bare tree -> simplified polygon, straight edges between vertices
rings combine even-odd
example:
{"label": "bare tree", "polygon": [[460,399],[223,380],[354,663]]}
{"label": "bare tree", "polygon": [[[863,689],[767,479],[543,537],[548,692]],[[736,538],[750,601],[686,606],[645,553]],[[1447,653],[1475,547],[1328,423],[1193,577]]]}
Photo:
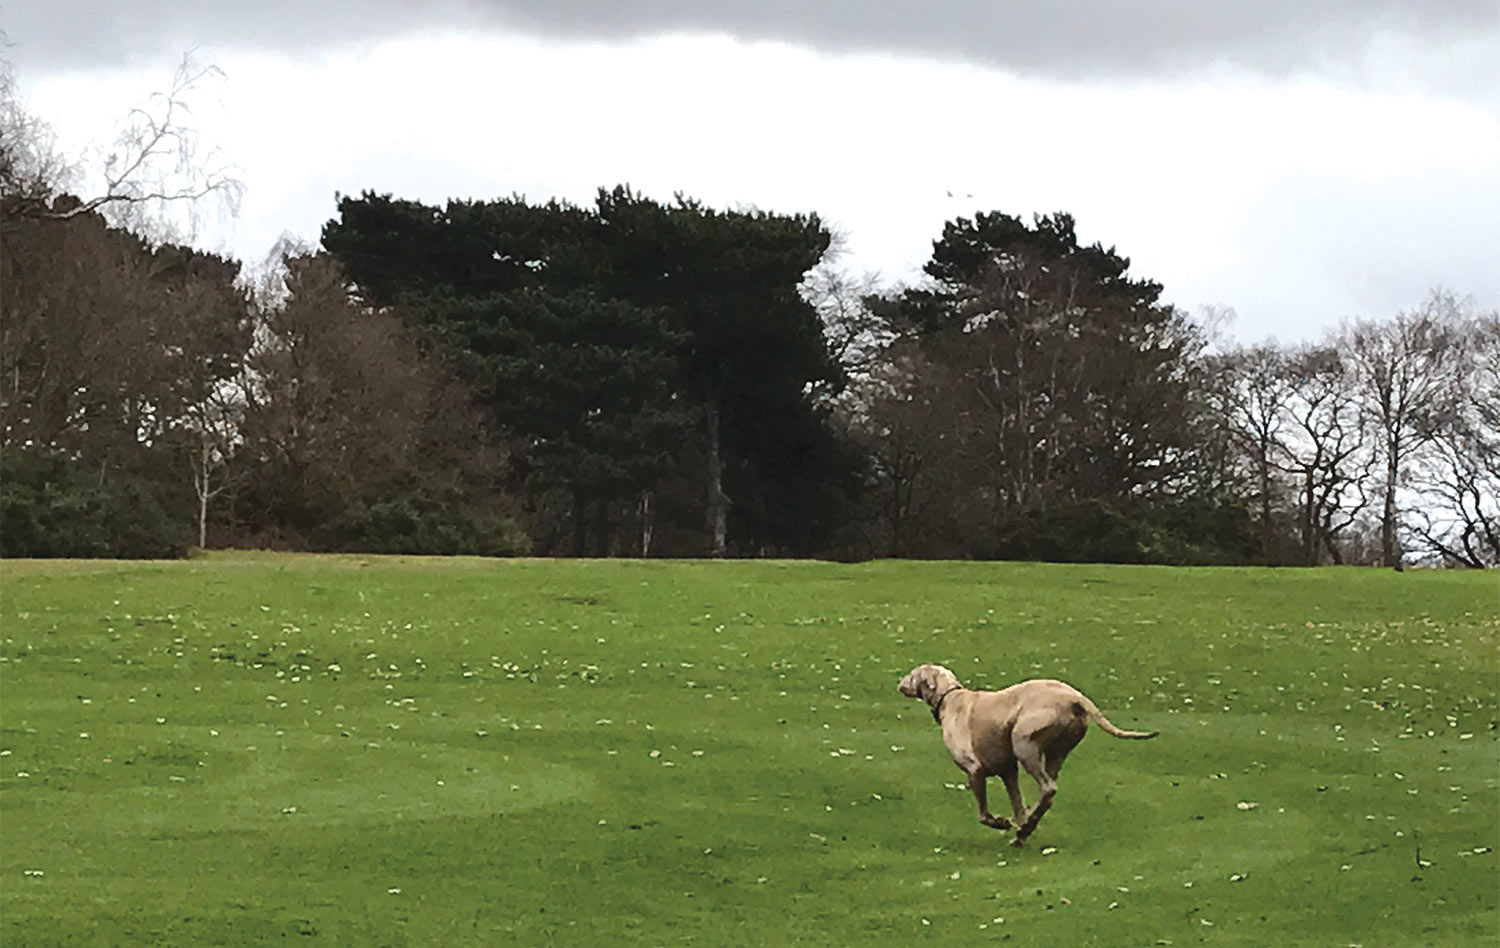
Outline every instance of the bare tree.
{"label": "bare tree", "polygon": [[[472,400],[472,394],[436,356],[426,352],[395,313],[369,310],[350,299],[342,272],[329,257],[316,255],[288,258],[280,272],[283,290],[262,306],[255,350],[249,360],[249,385],[235,453],[247,479],[242,491],[245,525],[261,542],[409,542],[421,531],[453,531],[445,537],[428,537],[428,552],[495,552],[512,538],[484,538],[462,533],[487,529],[478,521],[501,501],[497,488],[505,464]],[[399,523],[373,524],[360,519],[377,508],[426,511],[421,517],[397,512]],[[359,535],[332,535],[341,525]]]}
{"label": "bare tree", "polygon": [[1232,442],[1246,459],[1255,488],[1263,560],[1274,563],[1278,558],[1275,526],[1275,510],[1281,489],[1278,462],[1286,453],[1283,432],[1290,420],[1289,413],[1294,392],[1287,351],[1271,344],[1263,344],[1247,349],[1240,349],[1212,358],[1208,374],[1215,377],[1212,396]]}
{"label": "bare tree", "polygon": [[868,371],[881,356],[883,349],[895,338],[887,322],[872,312],[868,302],[879,290],[877,275],[869,272],[856,274],[837,264],[837,255],[831,251],[824,260],[807,273],[800,288],[803,295],[815,308],[822,320],[830,352],[848,373],[856,374]]}
{"label": "bare tree", "polygon": [[842,403],[845,426],[869,458],[872,547],[893,556],[942,555],[947,551],[945,532],[952,508],[962,504],[955,488],[956,469],[963,466],[954,426],[961,418],[948,397],[952,381],[946,368],[927,359],[917,345],[903,340],[886,349],[879,364],[855,378]]}
{"label": "bare tree", "polygon": [[1350,368],[1352,382],[1383,465],[1381,522],[1381,558],[1384,566],[1400,566],[1398,493],[1415,454],[1440,430],[1436,420],[1453,411],[1454,380],[1462,358],[1458,329],[1461,305],[1450,293],[1435,290],[1421,310],[1401,313],[1389,321],[1358,321],[1343,328],[1341,344]]}
{"label": "bare tree", "polygon": [[1500,565],[1500,314],[1491,313],[1462,320],[1455,333],[1462,339],[1458,371],[1450,379],[1451,390],[1445,397],[1449,410],[1434,418],[1423,449],[1417,454],[1409,484],[1414,499],[1406,524],[1420,549],[1448,563],[1478,568]]}
{"label": "bare tree", "polygon": [[13,68],[9,62],[0,60],[0,197],[11,198],[13,203],[25,202],[27,206],[43,206],[60,191],[73,186],[78,178],[78,167],[66,159],[58,149],[55,133],[48,123],[27,111],[20,101]]}
{"label": "bare tree", "polygon": [[[181,465],[184,442],[195,438],[207,400],[239,368],[248,344],[248,314],[234,262],[175,245],[150,246],[133,234],[108,226],[98,213],[54,218],[12,214],[21,196],[0,198],[0,374],[0,442],[9,462],[6,488],[45,487],[40,496],[71,504],[75,513],[52,519],[86,524],[75,529],[50,528],[38,551],[154,555],[188,543],[187,479]],[[63,485],[51,473],[58,464],[68,473]],[[210,459],[192,470],[201,481]],[[196,484],[206,495],[213,490],[206,482]]]}
{"label": "bare tree", "polygon": [[[194,220],[209,204],[235,210],[243,188],[216,150],[204,149],[193,121],[193,102],[223,73],[189,55],[183,58],[169,87],[123,117],[114,144],[94,165],[62,156],[50,126],[22,105],[11,64],[0,61],[0,222],[5,241],[0,309],[9,395],[2,408],[6,437],[43,450],[81,451],[67,442],[85,442],[102,475],[124,455],[188,441],[200,547],[206,544],[209,501],[223,492],[234,421],[221,403],[230,379],[242,372],[247,321],[244,298],[234,286],[238,265],[165,242],[176,231],[168,218],[186,213]],[[103,434],[115,431],[118,444],[104,452]]]}
{"label": "bare tree", "polygon": [[[13,71],[8,63],[0,67],[0,185],[5,196],[19,199],[11,204],[11,214],[54,219],[69,219],[98,211],[112,223],[138,233],[161,230],[169,215],[185,210],[194,226],[211,201],[231,214],[236,212],[245,187],[218,148],[206,148],[194,123],[194,101],[225,74],[216,66],[199,62],[191,52],[182,59],[167,91],[153,94],[145,105],[131,109],[122,121],[112,146],[104,152],[92,176],[82,161],[70,162],[59,153],[49,125],[27,112],[18,100]],[[96,194],[58,203],[55,196],[90,178],[98,185]]]}
{"label": "bare tree", "polygon": [[185,426],[189,433],[189,450],[193,487],[198,506],[197,524],[198,548],[207,549],[210,503],[232,490],[245,472],[233,465],[234,454],[242,441],[241,434],[250,382],[249,377],[241,371],[235,378],[223,380],[190,406]]}
{"label": "bare tree", "polygon": [[1361,439],[1362,423],[1346,366],[1338,350],[1329,345],[1304,346],[1291,355],[1287,364],[1292,394],[1286,409],[1288,436],[1282,443],[1281,469],[1295,478],[1298,494],[1297,526],[1303,564],[1316,566],[1325,552],[1335,564],[1343,560],[1337,541],[1340,533],[1355,523],[1369,501],[1364,489],[1369,456]]}

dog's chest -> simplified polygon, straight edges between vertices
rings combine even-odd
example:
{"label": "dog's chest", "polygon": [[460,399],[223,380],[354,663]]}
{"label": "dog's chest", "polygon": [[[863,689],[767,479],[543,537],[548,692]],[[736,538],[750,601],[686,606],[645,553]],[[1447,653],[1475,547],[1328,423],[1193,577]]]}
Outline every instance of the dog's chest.
{"label": "dog's chest", "polygon": [[966,713],[949,716],[943,723],[943,739],[956,764],[967,770],[993,770],[1007,764],[1013,759],[1008,722],[981,715]]}

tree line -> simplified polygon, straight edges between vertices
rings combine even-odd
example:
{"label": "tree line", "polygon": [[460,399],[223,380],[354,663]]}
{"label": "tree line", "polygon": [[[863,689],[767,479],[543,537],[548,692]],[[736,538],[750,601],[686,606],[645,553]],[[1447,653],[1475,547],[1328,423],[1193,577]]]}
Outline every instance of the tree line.
{"label": "tree line", "polygon": [[501,555],[931,557],[1186,563],[1500,564],[1500,318],[1438,291],[1412,312],[1345,324],[1316,344],[1233,346],[1175,307],[1114,248],[1080,242],[1071,216],[982,213],[946,223],[918,285],[887,288],[839,269],[831,229],[817,215],[713,208],[682,194],[661,202],[622,186],[600,190],[590,205],[510,198],[431,205],[374,192],[339,197],[316,250],[286,247],[271,272],[250,279],[238,262],[144,233],[138,224],[139,190],[80,199],[12,108],[0,138],[0,546],[5,556],[174,556],[193,546]]}

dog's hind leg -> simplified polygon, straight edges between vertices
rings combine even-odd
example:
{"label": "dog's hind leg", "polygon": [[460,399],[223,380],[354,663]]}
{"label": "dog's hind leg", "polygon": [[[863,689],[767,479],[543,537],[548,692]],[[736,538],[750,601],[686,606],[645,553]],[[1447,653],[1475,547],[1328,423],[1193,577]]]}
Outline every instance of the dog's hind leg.
{"label": "dog's hind leg", "polygon": [[978,808],[980,822],[986,826],[997,829],[1009,829],[1011,824],[1007,819],[993,815],[989,810],[987,804],[987,778],[982,773],[969,773],[968,785],[975,798]]}
{"label": "dog's hind leg", "polygon": [[[1041,748],[1032,741],[1016,741],[1014,749],[1019,763],[1037,782],[1040,794],[1037,804],[1031,809],[1023,823],[1019,826],[1013,845],[1022,846],[1053,803],[1057,791],[1056,768],[1049,768]],[[1062,763],[1059,759],[1057,767]]]}

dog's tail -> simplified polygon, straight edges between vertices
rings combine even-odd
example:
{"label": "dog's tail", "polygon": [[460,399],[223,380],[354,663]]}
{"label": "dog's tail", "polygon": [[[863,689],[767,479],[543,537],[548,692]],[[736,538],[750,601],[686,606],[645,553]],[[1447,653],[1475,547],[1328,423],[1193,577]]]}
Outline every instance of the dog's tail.
{"label": "dog's tail", "polygon": [[1104,731],[1117,738],[1136,739],[1149,739],[1158,736],[1158,731],[1134,731],[1122,729],[1114,725],[1091,700],[1081,695],[1078,704],[1084,714]]}

